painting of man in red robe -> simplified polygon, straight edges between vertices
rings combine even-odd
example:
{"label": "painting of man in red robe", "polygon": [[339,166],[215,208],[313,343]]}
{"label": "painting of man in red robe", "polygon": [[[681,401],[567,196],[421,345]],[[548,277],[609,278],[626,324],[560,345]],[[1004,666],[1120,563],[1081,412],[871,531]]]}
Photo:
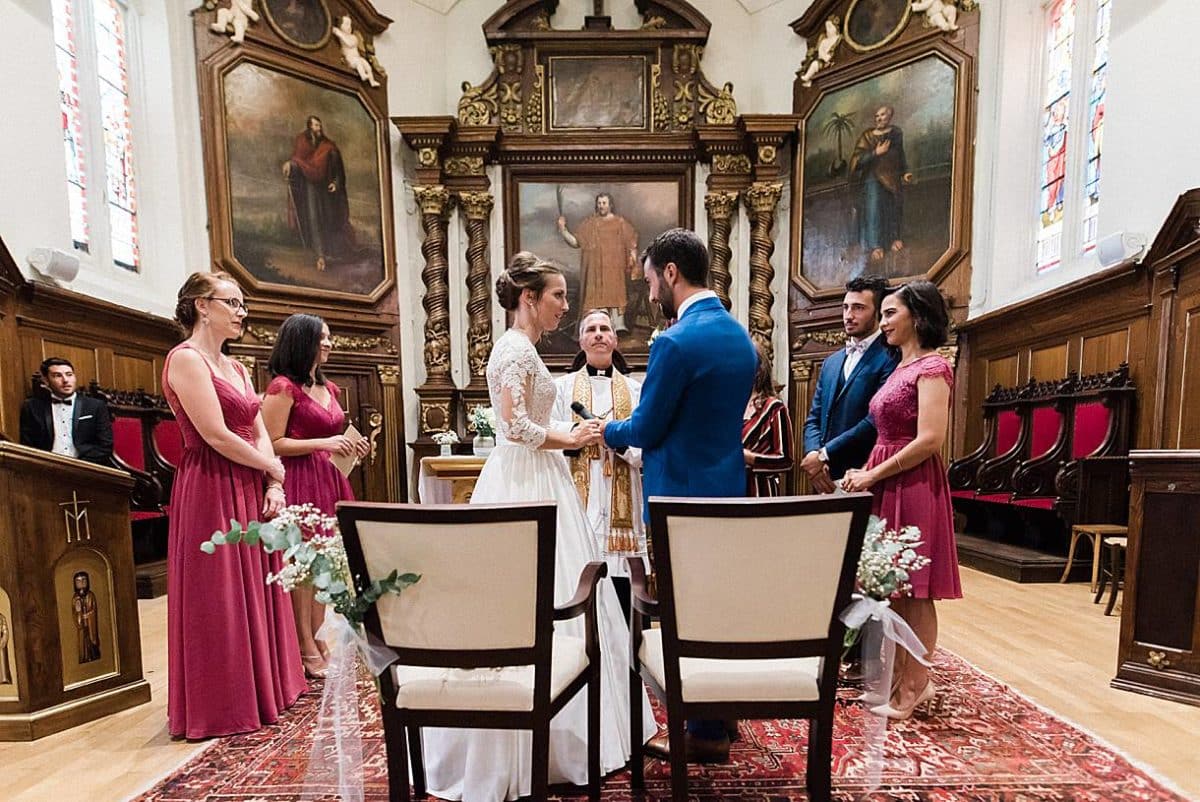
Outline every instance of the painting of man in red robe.
{"label": "painting of man in red robe", "polygon": [[296,136],[289,160],[282,165],[283,174],[288,183],[288,227],[298,235],[303,246],[314,254],[316,270],[325,271],[328,259],[335,259],[351,253],[354,248],[354,234],[350,220],[345,168],[337,144],[325,135],[321,119],[315,115],[307,117],[305,130]]}

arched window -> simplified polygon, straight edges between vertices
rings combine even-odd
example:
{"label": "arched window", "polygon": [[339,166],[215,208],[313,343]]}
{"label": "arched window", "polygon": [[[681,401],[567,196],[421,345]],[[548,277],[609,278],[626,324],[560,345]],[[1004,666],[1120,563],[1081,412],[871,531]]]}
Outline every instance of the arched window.
{"label": "arched window", "polygon": [[1065,260],[1091,251],[1095,246],[1100,199],[1101,151],[1108,58],[1108,41],[1112,0],[1051,0],[1045,6],[1046,31],[1043,70],[1036,270],[1040,273],[1054,269]]}
{"label": "arched window", "polygon": [[97,263],[109,263],[134,272],[140,269],[136,184],[130,108],[129,37],[129,10],[124,0],[52,0],[56,52],[72,241],[77,249],[89,253]]}

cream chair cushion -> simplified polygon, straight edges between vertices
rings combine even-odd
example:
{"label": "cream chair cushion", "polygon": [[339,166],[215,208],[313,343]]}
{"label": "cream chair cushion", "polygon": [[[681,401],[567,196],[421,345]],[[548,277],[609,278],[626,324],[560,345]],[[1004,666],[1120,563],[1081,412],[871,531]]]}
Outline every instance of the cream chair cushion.
{"label": "cream chair cushion", "polygon": [[[420,666],[395,666],[392,670],[398,689],[396,707],[409,709],[504,711],[533,711],[534,666],[507,667],[499,669],[454,669]],[[552,643],[551,684],[550,696],[552,700],[558,697],[571,681],[577,678],[588,666],[585,640],[578,638],[554,634]]]}
{"label": "cream chair cushion", "polygon": [[[816,657],[787,659],[756,659],[744,660],[730,659],[680,658],[680,676],[683,702],[757,701],[816,701],[819,696],[817,680],[822,660]],[[665,667],[661,629],[645,630],[638,658],[660,687],[665,688]]]}

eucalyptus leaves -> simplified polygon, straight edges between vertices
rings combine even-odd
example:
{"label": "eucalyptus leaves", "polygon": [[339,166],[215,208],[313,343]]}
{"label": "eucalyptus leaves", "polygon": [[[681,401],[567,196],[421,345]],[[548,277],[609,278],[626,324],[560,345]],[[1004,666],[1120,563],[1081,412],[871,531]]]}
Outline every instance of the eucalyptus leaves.
{"label": "eucalyptus leaves", "polygon": [[[857,590],[862,596],[882,602],[910,595],[912,589],[910,581],[912,574],[926,567],[931,562],[929,558],[918,553],[915,548],[922,543],[920,530],[913,525],[897,529],[888,529],[886,520],[872,515],[868,523],[856,575]],[[844,644],[849,648],[857,639],[861,630],[853,627],[846,630]]]}
{"label": "eucalyptus leaves", "polygon": [[420,575],[393,570],[387,577],[369,584],[352,578],[336,518],[324,515],[311,504],[286,506],[271,522],[252,521],[243,529],[239,522],[231,519],[229,532],[216,532],[199,547],[206,553],[214,554],[217,546],[244,543],[249,546],[260,546],[267,554],[282,551],[284,565],[278,573],[268,575],[266,582],[280,585],[287,593],[300,586],[311,585],[315,591],[314,597],[320,603],[330,605],[357,628],[361,625],[366,612],[380,598],[388,593],[397,593],[419,581]]}

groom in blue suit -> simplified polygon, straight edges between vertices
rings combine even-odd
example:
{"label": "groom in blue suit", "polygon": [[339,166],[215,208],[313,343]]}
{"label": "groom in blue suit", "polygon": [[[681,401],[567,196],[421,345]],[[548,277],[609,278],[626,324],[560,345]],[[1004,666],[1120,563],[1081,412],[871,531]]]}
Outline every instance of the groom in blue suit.
{"label": "groom in blue suit", "polygon": [[[706,246],[694,232],[677,228],[660,234],[642,256],[651,300],[661,307],[664,317],[679,320],[654,340],[638,406],[627,421],[604,421],[602,432],[609,448],[641,447],[643,456],[644,513],[648,522],[650,496],[709,497],[739,497],[745,495],[745,463],[740,432],[757,365],[757,352],[745,328],[728,313],[714,292],[707,289],[709,262]],[[687,750],[690,758],[712,761],[728,759],[729,742],[723,721],[689,721]],[[664,735],[647,742],[647,750],[662,755],[666,748]]]}
{"label": "groom in blue suit", "polygon": [[809,476],[815,490],[822,493],[833,492],[835,483],[849,468],[860,468],[865,464],[876,439],[876,430],[869,414],[869,402],[895,368],[899,357],[891,352],[879,330],[880,304],[888,288],[886,280],[876,276],[863,276],[848,281],[843,302],[843,323],[848,339],[846,347],[834,353],[824,361],[804,429],[804,457],[800,466]]}

